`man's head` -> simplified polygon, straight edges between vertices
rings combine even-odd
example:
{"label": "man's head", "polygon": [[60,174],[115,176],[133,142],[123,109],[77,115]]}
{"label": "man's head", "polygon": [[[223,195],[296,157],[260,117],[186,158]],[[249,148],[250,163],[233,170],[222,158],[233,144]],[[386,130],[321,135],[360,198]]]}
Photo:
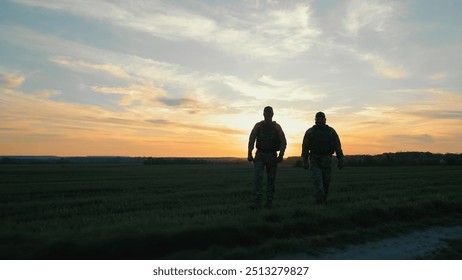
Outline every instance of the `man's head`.
{"label": "man's head", "polygon": [[273,114],[274,116],[273,109],[271,106],[266,106],[264,109],[263,113],[265,120],[272,120]]}
{"label": "man's head", "polygon": [[315,117],[315,121],[317,125],[325,125],[326,123],[326,118],[324,113],[323,112],[320,112],[316,113]]}

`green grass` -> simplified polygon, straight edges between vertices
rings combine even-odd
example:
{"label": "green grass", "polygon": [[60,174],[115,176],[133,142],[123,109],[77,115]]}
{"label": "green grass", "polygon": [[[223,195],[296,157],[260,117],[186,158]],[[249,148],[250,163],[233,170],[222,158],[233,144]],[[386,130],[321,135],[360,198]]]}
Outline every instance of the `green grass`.
{"label": "green grass", "polygon": [[305,169],[281,166],[278,171],[274,207],[270,210],[253,211],[249,209],[252,196],[253,169],[251,165],[13,165],[0,167],[0,259],[259,259],[276,258],[283,255],[300,253],[313,254],[321,253],[330,247],[337,247],[394,236],[407,231],[438,225],[454,225],[462,222],[462,166],[406,167],[351,167],[334,173],[328,205],[314,204],[311,181]]}

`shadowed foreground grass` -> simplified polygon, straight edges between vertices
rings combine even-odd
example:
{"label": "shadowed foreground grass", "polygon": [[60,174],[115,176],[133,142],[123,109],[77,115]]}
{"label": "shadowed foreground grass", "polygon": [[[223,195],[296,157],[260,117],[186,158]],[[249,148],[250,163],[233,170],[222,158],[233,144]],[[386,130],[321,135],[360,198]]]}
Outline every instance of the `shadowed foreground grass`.
{"label": "shadowed foreground grass", "polygon": [[437,225],[454,225],[462,222],[462,166],[456,166],[371,168],[367,167],[347,168],[335,172],[328,205],[314,205],[311,182],[305,169],[289,167],[279,167],[274,206],[271,210],[251,211],[249,207],[251,197],[253,169],[250,165],[29,165],[0,166],[0,214],[0,259],[265,259],[293,253],[319,254],[331,247],[336,247],[398,235],[407,231]]}
{"label": "shadowed foreground grass", "polygon": [[462,238],[458,238],[460,239],[452,239],[446,240],[446,244],[447,245],[442,248],[438,249],[431,253],[425,256],[424,257],[424,258],[429,259],[442,260],[446,260],[450,259],[455,260],[462,260]]}

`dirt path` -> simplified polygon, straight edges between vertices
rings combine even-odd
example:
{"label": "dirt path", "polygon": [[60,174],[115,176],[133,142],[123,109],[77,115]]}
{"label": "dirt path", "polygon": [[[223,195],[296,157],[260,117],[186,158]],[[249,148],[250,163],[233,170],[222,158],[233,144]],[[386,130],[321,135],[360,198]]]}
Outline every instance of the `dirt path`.
{"label": "dirt path", "polygon": [[279,259],[311,259],[334,260],[396,260],[415,259],[442,247],[447,246],[443,239],[447,239],[462,238],[462,226],[456,226],[454,227],[435,227],[422,231],[417,231],[394,238],[389,238],[374,242],[369,242],[359,245],[354,245],[348,246],[344,249],[335,249],[328,250],[324,255],[315,256],[304,254],[296,254],[288,256],[283,256]]}

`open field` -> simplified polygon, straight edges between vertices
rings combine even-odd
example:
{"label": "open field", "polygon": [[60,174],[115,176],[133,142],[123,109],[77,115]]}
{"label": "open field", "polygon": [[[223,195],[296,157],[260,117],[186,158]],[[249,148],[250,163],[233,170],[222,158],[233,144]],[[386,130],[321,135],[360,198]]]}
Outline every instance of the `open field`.
{"label": "open field", "polygon": [[[314,205],[311,182],[305,169],[283,166],[278,171],[274,208],[254,212],[249,209],[253,176],[252,165],[103,165],[0,165],[0,259],[251,259],[266,259],[294,253],[313,255],[321,254],[328,249],[375,240],[437,225],[462,225],[462,166],[366,167],[347,167],[341,171],[335,170],[328,205]],[[460,256],[456,251],[439,257]]]}

